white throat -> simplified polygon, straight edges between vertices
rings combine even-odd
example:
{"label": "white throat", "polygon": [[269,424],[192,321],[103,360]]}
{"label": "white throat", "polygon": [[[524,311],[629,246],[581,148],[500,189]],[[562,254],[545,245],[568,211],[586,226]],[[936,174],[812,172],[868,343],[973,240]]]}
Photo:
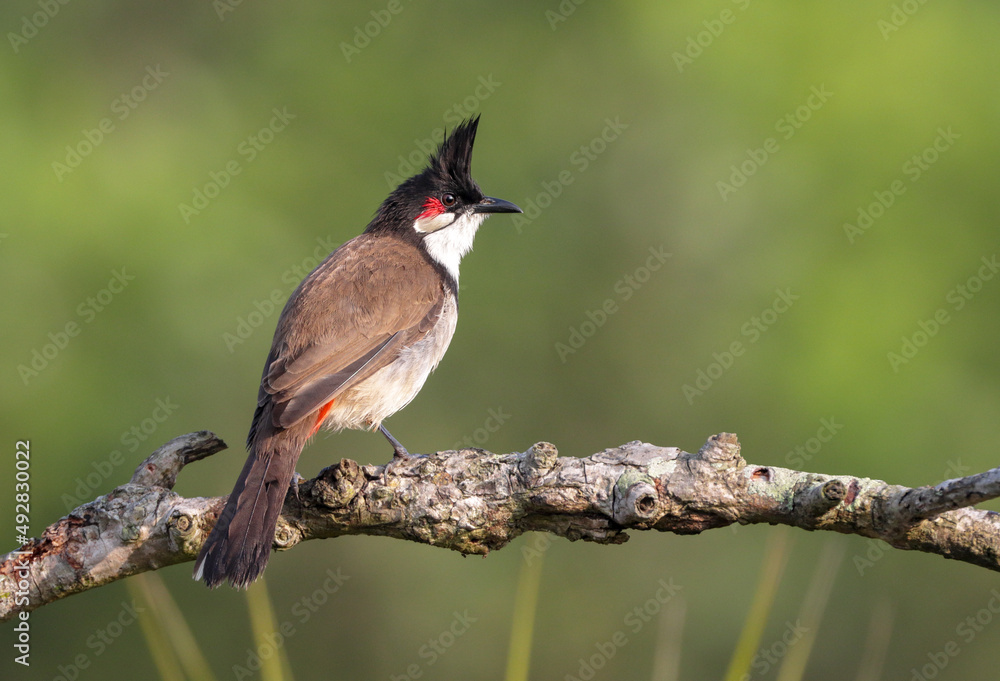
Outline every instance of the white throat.
{"label": "white throat", "polygon": [[474,238],[478,229],[488,215],[473,213],[467,213],[457,218],[448,226],[426,234],[424,238],[424,243],[430,256],[445,268],[457,282],[459,278],[459,265],[461,258],[472,249]]}

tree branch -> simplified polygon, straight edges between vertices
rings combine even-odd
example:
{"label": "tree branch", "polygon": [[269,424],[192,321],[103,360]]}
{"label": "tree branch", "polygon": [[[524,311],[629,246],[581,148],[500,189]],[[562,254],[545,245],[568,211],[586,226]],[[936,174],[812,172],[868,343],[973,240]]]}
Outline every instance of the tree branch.
{"label": "tree branch", "polygon": [[[909,488],[851,476],[831,476],[746,463],[734,434],[713,435],[697,453],[633,442],[582,458],[558,457],[554,445],[539,442],[524,453],[496,454],[476,449],[448,451],[382,466],[362,466],[345,458],[287,495],[274,546],[281,551],[308,539],[360,534],[389,536],[456,550],[464,554],[483,554],[501,548],[525,531],[544,531],[568,538],[616,545],[627,540],[626,530],[661,530],[687,535],[733,524],[785,524],[809,530],[827,530],[881,539],[897,548],[927,552],[1000,571],[1000,514],[969,508],[972,504],[1000,496],[1000,468],[930,487]],[[136,573],[194,560],[226,498],[182,498],[171,490],[182,467],[226,448],[224,442],[208,431],[178,437],[157,450],[138,467],[130,482],[78,508],[0,562],[0,620]]]}

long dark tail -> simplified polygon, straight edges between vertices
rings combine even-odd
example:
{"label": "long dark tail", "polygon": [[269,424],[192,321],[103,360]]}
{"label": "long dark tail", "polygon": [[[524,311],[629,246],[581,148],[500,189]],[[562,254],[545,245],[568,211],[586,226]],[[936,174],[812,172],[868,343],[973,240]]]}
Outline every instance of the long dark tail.
{"label": "long dark tail", "polygon": [[203,579],[207,586],[214,588],[227,580],[235,588],[245,588],[260,576],[268,562],[278,518],[300,453],[308,438],[310,429],[302,423],[285,430],[266,428],[266,433],[258,432],[250,444],[250,453],[232,492],[209,537],[202,548],[194,569],[194,579]]}

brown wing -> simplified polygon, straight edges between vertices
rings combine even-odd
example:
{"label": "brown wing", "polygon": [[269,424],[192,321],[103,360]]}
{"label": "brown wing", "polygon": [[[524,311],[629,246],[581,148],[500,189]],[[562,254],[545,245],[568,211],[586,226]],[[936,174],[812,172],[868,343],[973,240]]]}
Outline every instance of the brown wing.
{"label": "brown wing", "polygon": [[271,350],[265,366],[258,398],[258,414],[269,399],[272,403],[272,426],[288,428],[338,395],[395,359],[400,351],[426,335],[440,314],[444,296],[440,277],[413,244],[397,239],[363,234],[340,247],[303,281],[290,298],[279,320]]}

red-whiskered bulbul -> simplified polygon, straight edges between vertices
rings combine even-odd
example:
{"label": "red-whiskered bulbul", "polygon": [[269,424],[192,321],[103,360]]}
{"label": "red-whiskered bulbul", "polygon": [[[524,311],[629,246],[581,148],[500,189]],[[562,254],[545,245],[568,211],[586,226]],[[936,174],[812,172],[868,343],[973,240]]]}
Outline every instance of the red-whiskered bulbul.
{"label": "red-whiskered bulbul", "polygon": [[264,367],[255,411],[247,440],[249,455],[232,492],[196,562],[194,576],[213,588],[227,580],[235,587],[245,588],[261,574],[269,559],[277,521],[299,457],[306,442],[322,428],[337,431],[346,428],[380,430],[394,447],[394,459],[410,457],[406,450],[385,428],[382,421],[411,401],[442,358],[455,331],[458,309],[457,297],[460,259],[471,250],[478,227],[491,213],[521,213],[520,208],[508,201],[484,196],[469,171],[479,117],[460,123],[430,158],[426,169],[402,183],[382,204],[363,233],[340,246],[300,283],[283,308]]}

